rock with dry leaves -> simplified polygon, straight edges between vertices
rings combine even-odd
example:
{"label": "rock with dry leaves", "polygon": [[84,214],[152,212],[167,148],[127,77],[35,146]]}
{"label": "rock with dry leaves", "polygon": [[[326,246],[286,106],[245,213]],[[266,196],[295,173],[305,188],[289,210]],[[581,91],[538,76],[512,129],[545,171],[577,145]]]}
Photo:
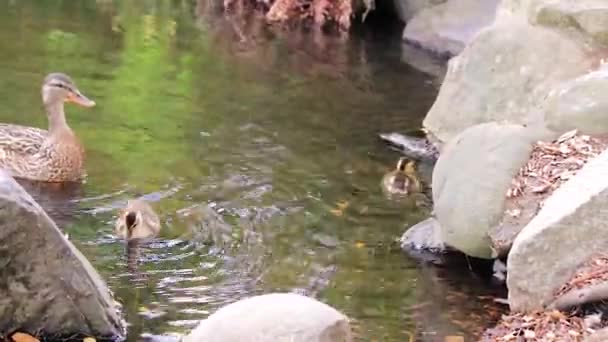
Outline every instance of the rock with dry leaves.
{"label": "rock with dry leaves", "polygon": [[547,306],[562,310],[570,309],[584,304],[602,301],[608,298],[608,255],[604,253],[598,253],[577,269],[576,273],[554,294],[555,298],[552,303]]}
{"label": "rock with dry leaves", "polygon": [[[562,184],[545,200],[537,215],[530,221],[516,237],[508,257],[508,276],[509,300],[512,310],[519,311],[541,309],[554,301],[555,292],[567,282],[585,262],[591,259],[593,255],[608,250],[608,227],[605,223],[608,219],[608,176],[608,150],[589,160],[574,176],[566,167],[567,163],[558,164],[559,174],[566,174],[567,181]],[[561,176],[552,181],[562,181]]]}
{"label": "rock with dry leaves", "polygon": [[122,336],[124,326],[105,283],[87,260],[65,237],[43,210],[23,189],[15,180],[4,172],[0,172],[0,248],[2,277],[0,279],[0,333],[19,331],[55,336],[78,334],[84,334],[96,336]]}
{"label": "rock with dry leaves", "polygon": [[513,178],[528,159],[535,139],[533,131],[519,125],[488,123],[475,126],[465,130],[444,147],[433,172],[432,186],[435,214],[438,221],[443,240],[446,244],[472,256],[483,258],[491,258],[496,256],[492,249],[492,243],[489,233],[502,219],[505,214],[506,193]]}
{"label": "rock with dry leaves", "polygon": [[407,24],[403,33],[403,39],[408,42],[413,43],[441,55],[453,56],[459,54],[464,48],[466,44],[474,38],[478,31],[491,24],[494,20],[499,0],[450,0],[443,4],[427,8],[415,15]]}
{"label": "rock with dry leaves", "polygon": [[591,159],[600,154],[608,145],[607,137],[583,135],[575,130],[564,133],[553,141],[538,141],[534,144],[532,152],[527,163],[522,167],[514,178],[507,194],[505,213],[500,223],[490,233],[496,251],[502,256],[506,256],[516,236],[532,219],[542,207],[545,200],[556,189],[573,176]]}

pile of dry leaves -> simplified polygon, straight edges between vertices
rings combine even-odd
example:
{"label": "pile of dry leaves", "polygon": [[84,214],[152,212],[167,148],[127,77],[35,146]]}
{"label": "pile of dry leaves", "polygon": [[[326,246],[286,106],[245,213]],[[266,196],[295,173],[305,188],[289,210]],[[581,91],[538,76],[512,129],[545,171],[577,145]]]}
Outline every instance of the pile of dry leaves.
{"label": "pile of dry leaves", "polygon": [[565,342],[570,341],[583,341],[583,337],[595,331],[590,327],[597,323],[592,319],[585,319],[575,316],[569,316],[559,311],[556,310],[548,312],[540,312],[524,314],[518,314],[504,315],[501,321],[494,328],[486,330],[481,339],[482,342],[535,341],[561,341]]}
{"label": "pile of dry leaves", "polygon": [[544,142],[540,141],[535,144],[528,163],[522,167],[517,175],[512,181],[512,185],[507,192],[507,198],[514,198],[525,195],[548,195],[566,181],[575,175],[578,170],[592,158],[599,154],[608,147],[608,136],[597,136],[581,135],[575,130],[565,133],[557,139],[551,142]]}
{"label": "pile of dry leaves", "polygon": [[602,254],[594,257],[582,267],[578,271],[573,277],[556,292],[555,296],[558,297],[574,289],[578,289],[603,282],[608,282],[608,255]]}
{"label": "pile of dry leaves", "polygon": [[[284,22],[309,20],[321,26],[327,23],[335,23],[341,30],[349,30],[353,13],[352,0],[224,0],[224,7],[227,11],[238,2],[251,2],[267,10],[266,15],[266,19],[270,22]],[[372,0],[363,1],[369,9],[373,4]]]}

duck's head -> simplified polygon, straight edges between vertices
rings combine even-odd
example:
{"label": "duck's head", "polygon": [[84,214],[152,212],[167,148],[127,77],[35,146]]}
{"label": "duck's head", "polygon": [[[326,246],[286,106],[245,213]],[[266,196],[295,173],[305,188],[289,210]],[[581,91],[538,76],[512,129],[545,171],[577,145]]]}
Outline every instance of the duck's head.
{"label": "duck's head", "polygon": [[416,165],[415,161],[409,159],[404,157],[401,157],[398,161],[396,170],[402,173],[409,174],[415,173]]}
{"label": "duck's head", "polygon": [[70,102],[77,104],[84,107],[94,107],[96,103],[88,98],[80,92],[70,77],[62,73],[51,73],[45,77],[42,87],[42,96],[44,105],[48,106],[61,103]]}
{"label": "duck's head", "polygon": [[154,211],[144,200],[137,199],[127,201],[127,207],[122,210],[115,224],[115,232],[118,237],[126,240],[151,238],[155,236],[159,233],[161,228],[159,219]]}
{"label": "duck's head", "polygon": [[129,239],[133,236],[133,232],[142,222],[142,215],[140,211],[132,210],[128,210],[128,209],[122,212],[116,223],[115,228],[116,235],[124,239]]}

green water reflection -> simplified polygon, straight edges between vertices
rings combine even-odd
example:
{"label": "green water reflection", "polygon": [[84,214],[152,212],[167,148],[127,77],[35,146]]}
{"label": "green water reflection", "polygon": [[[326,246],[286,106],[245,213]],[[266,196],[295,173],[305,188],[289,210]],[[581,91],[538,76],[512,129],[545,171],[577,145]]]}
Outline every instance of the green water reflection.
{"label": "green water reflection", "polygon": [[[68,121],[87,146],[88,181],[82,188],[58,195],[43,189],[37,196],[106,279],[125,309],[131,341],[143,334],[181,334],[222,305],[248,295],[276,290],[299,290],[313,294],[351,315],[361,340],[404,341],[418,326],[409,308],[420,300],[416,292],[421,282],[418,268],[395,248],[394,241],[406,224],[413,224],[429,214],[386,201],[378,187],[382,174],[391,168],[396,156],[376,141],[377,132],[416,128],[437,93],[425,76],[399,62],[398,37],[379,41],[361,36],[348,41],[299,33],[289,35],[268,29],[253,18],[223,20],[212,15],[211,10],[193,1],[5,1],[0,7],[0,95],[0,121],[45,127],[47,121],[41,110],[39,85],[46,72],[61,71],[71,74],[83,92],[99,104],[93,110],[68,107]],[[126,198],[144,193],[154,202],[165,223],[161,241],[142,251],[142,261],[134,272],[128,272],[124,246],[110,237],[114,211]],[[196,205],[211,205],[232,228],[234,242],[222,253],[212,246],[187,242],[198,219],[181,215]],[[253,227],[255,243],[246,242],[244,227]],[[468,330],[453,327],[454,334]]]}

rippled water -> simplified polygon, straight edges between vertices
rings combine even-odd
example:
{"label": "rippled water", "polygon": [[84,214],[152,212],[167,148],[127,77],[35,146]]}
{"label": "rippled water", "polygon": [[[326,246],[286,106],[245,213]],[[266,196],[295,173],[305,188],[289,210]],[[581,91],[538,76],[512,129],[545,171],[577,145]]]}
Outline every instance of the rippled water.
{"label": "rippled water", "polygon": [[[406,341],[414,334],[428,341],[443,340],[443,336],[473,334],[488,317],[483,315],[487,301],[470,299],[488,291],[462,268],[446,277],[447,270],[419,267],[400,252],[395,242],[405,227],[429,215],[426,210],[386,200],[379,186],[382,175],[391,169],[398,156],[377,141],[377,132],[415,130],[431,104],[437,91],[430,78],[400,62],[399,35],[359,29],[352,39],[269,29],[253,17],[234,16],[223,20],[201,1],[32,1],[4,1],[0,6],[0,117],[1,121],[44,127],[47,123],[40,104],[40,83],[46,72],[64,71],[73,77],[83,92],[99,104],[93,110],[68,107],[68,120],[88,149],[88,180],[81,186],[58,187],[24,183],[108,282],[123,307],[129,326],[129,341],[149,336],[172,336],[186,332],[219,307],[249,295],[274,291],[295,291],[315,296],[352,316],[357,335],[364,341]],[[129,250],[111,235],[116,211],[129,198],[141,196],[154,203],[164,225],[159,239]]]}

